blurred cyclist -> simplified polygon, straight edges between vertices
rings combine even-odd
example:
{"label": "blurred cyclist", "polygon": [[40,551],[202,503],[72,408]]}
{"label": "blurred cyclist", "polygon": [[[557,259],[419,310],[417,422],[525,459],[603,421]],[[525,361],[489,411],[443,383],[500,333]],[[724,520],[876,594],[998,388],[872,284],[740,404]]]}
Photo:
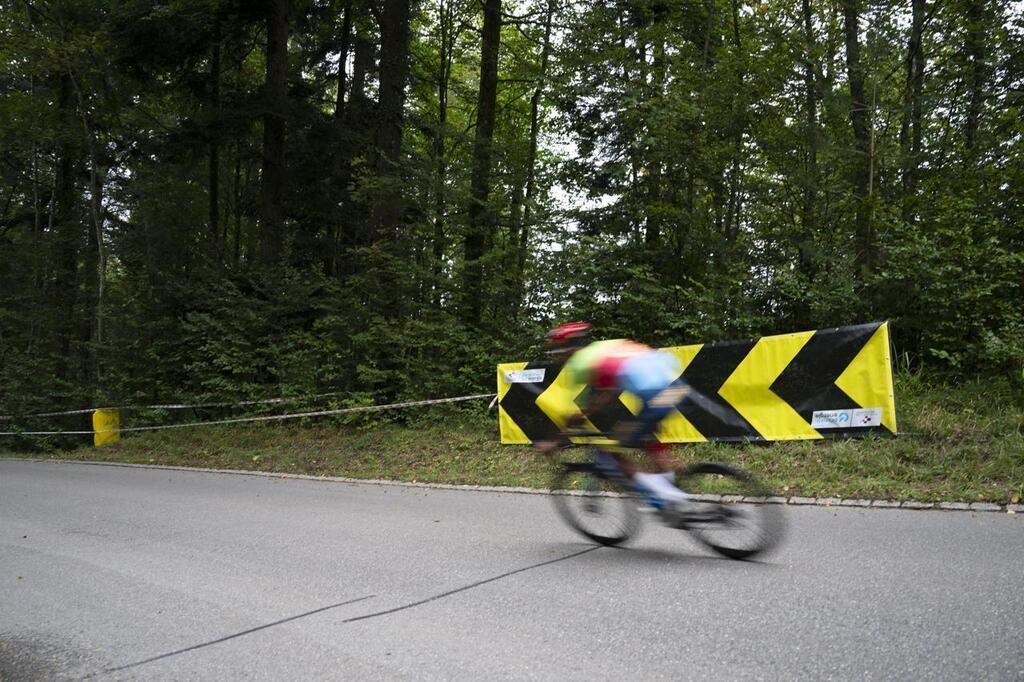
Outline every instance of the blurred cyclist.
{"label": "blurred cyclist", "polygon": [[[555,327],[547,335],[548,352],[568,358],[563,369],[575,382],[586,386],[582,411],[569,417],[565,429],[577,428],[588,418],[606,408],[615,401],[622,390],[631,393],[641,400],[642,408],[634,417],[620,421],[613,428],[610,436],[624,447],[642,448],[653,469],[653,473],[639,472],[625,459],[610,452],[625,475],[631,478],[637,487],[656,496],[667,508],[688,500],[689,496],[673,484],[675,479],[668,447],[654,438],[658,423],[675,408],[689,390],[679,378],[682,368],[676,357],[670,353],[653,349],[637,342],[621,339],[591,342],[592,325],[585,322],[572,322]],[[543,452],[550,452],[560,445],[559,440],[536,442],[535,447]]]}

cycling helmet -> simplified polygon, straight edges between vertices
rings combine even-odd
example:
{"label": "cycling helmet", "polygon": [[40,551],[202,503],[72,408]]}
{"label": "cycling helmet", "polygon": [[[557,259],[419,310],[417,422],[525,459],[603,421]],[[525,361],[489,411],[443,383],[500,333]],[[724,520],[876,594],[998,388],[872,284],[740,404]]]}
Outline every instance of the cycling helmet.
{"label": "cycling helmet", "polygon": [[586,322],[578,321],[560,325],[550,330],[547,335],[547,344],[552,353],[566,352],[583,347],[589,342],[591,336],[592,324]]}

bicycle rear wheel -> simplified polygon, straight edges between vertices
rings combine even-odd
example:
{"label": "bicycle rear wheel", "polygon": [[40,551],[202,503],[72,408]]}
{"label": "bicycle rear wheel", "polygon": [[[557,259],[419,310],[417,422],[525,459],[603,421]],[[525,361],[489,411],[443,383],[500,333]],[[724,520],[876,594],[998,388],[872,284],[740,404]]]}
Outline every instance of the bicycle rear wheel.
{"label": "bicycle rear wheel", "polygon": [[610,478],[601,473],[592,463],[570,463],[562,466],[556,473],[551,486],[553,504],[563,520],[582,535],[603,545],[614,546],[626,541],[635,534],[639,527],[640,517],[637,507],[637,500],[630,494],[624,491]]}
{"label": "bicycle rear wheel", "polygon": [[[686,507],[683,526],[701,542],[717,553],[733,559],[744,559],[769,551],[779,543],[784,531],[783,508],[779,505],[767,504],[763,501],[770,493],[750,474],[724,464],[702,463],[678,473],[678,485],[697,499]],[[722,502],[700,499],[705,496],[722,495]],[[752,503],[751,498],[761,499]]]}

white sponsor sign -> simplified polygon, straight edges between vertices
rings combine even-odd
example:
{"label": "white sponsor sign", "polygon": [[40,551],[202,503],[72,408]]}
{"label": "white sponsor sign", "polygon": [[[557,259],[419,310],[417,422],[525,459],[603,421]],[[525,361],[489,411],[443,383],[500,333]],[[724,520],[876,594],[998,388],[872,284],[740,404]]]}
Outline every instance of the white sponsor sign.
{"label": "white sponsor sign", "polygon": [[539,383],[544,381],[545,373],[545,369],[517,370],[505,371],[505,379],[507,383]]}
{"label": "white sponsor sign", "polygon": [[853,427],[860,427],[881,426],[882,408],[868,408],[866,409],[853,409],[852,422]]}
{"label": "white sponsor sign", "polygon": [[868,408],[864,409],[832,410],[813,411],[811,426],[816,429],[843,428],[860,428],[877,426],[881,425],[882,408]]}

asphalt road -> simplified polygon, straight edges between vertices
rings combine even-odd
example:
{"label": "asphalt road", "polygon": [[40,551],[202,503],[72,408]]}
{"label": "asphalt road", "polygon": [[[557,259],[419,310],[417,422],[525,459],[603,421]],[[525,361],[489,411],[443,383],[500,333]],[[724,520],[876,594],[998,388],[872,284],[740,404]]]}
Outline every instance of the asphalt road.
{"label": "asphalt road", "polygon": [[762,563],[719,560],[682,533],[647,522],[642,535],[627,549],[594,548],[559,523],[546,496],[427,489],[139,468],[0,460],[0,679],[609,679],[1024,679],[1024,517],[1008,514],[807,507],[787,508],[790,531],[784,546]]}

